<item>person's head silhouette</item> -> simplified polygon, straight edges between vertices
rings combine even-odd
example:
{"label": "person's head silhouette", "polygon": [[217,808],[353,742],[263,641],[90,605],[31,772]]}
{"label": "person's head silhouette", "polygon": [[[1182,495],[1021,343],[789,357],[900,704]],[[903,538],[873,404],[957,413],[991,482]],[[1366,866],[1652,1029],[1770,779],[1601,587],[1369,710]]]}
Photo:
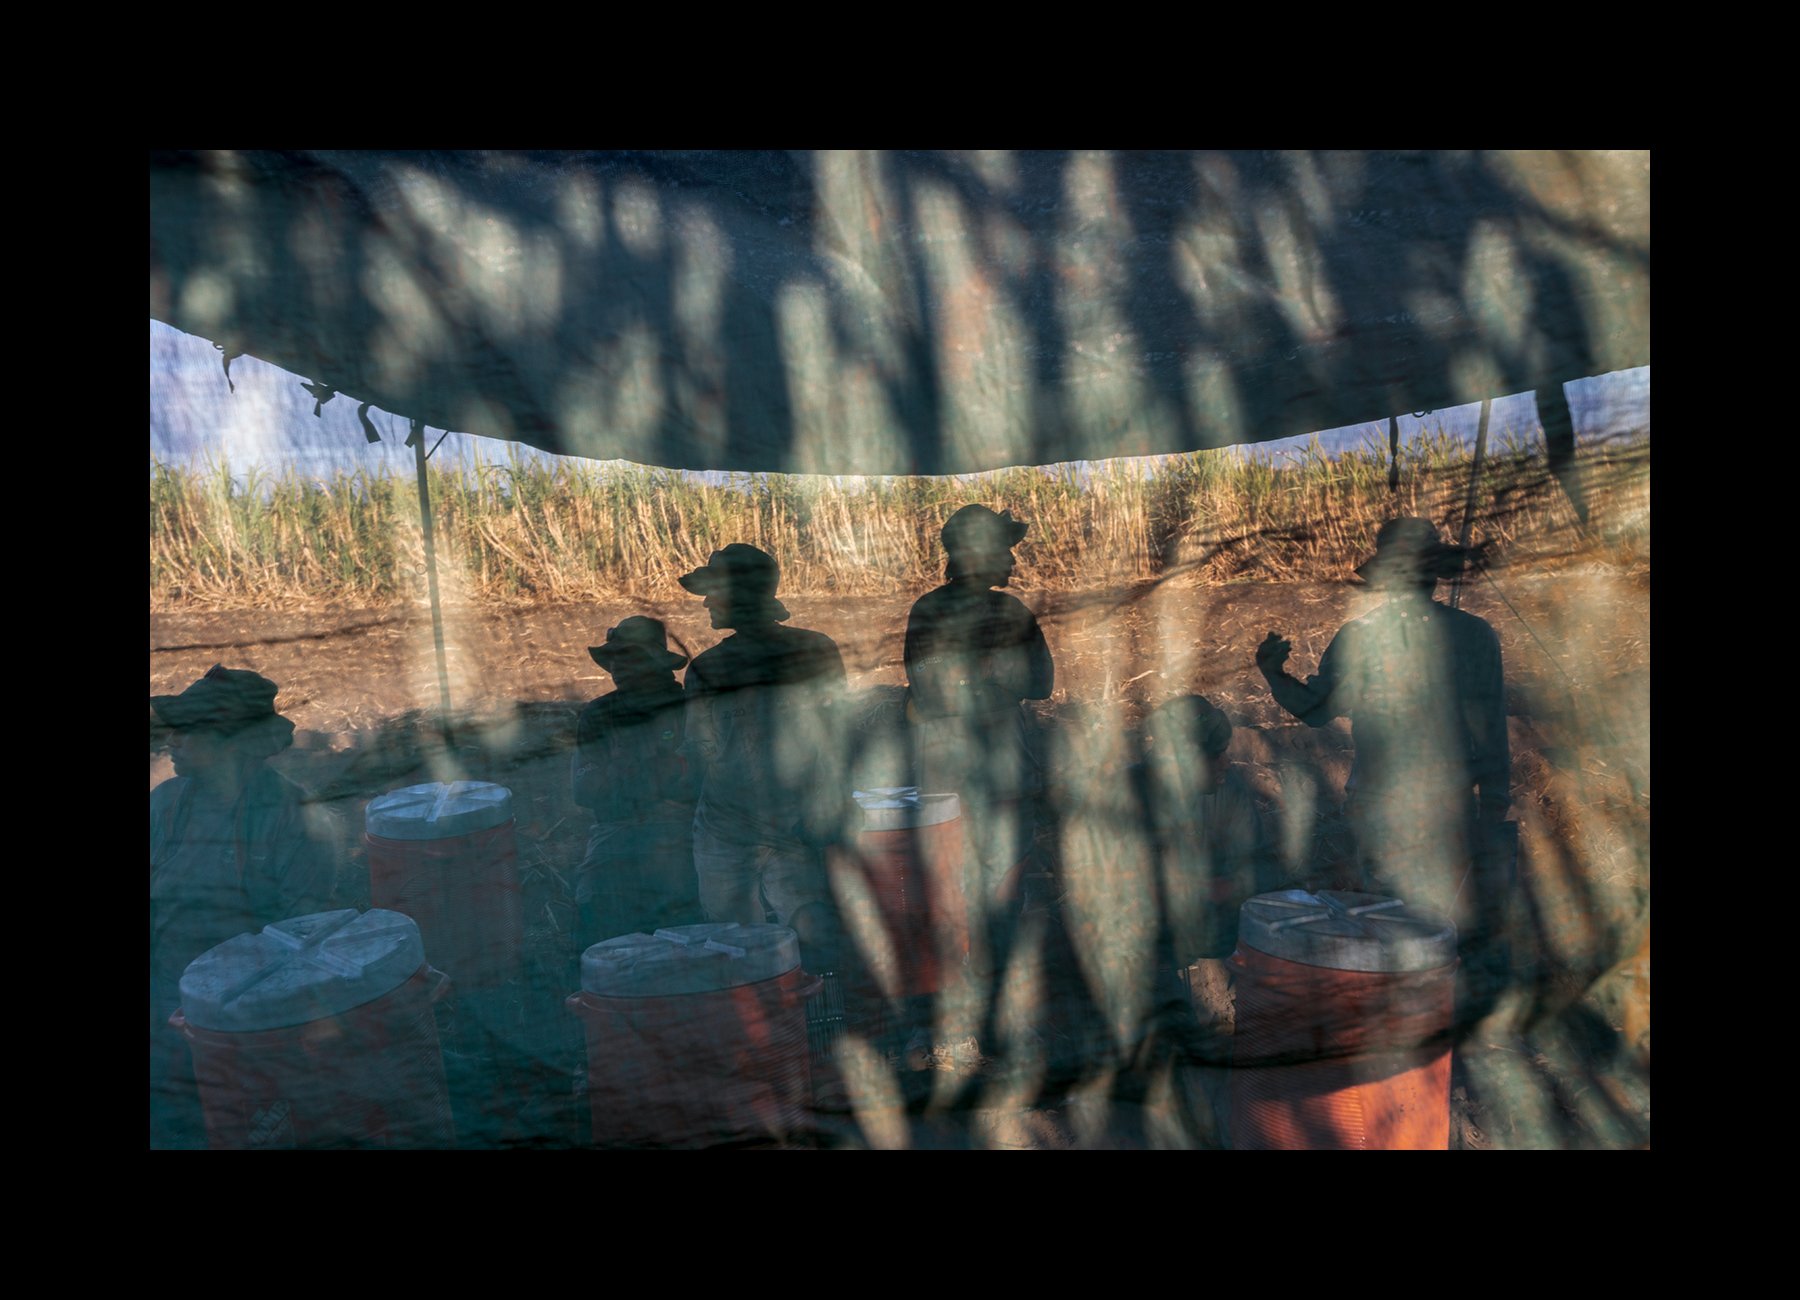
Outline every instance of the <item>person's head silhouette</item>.
{"label": "person's head silhouette", "polygon": [[158,719],[170,729],[170,753],[177,775],[203,780],[234,777],[289,747],[293,742],[295,723],[276,712],[273,702],[278,691],[276,683],[249,670],[234,670],[217,665],[178,695],[151,696],[149,705]]}
{"label": "person's head silhouette", "polygon": [[689,592],[703,596],[714,628],[735,629],[783,622],[790,614],[775,595],[780,574],[776,559],[758,548],[742,543],[732,543],[712,554],[706,565],[679,578],[680,585]]}
{"label": "person's head silhouette", "polygon": [[687,663],[687,657],[668,649],[666,627],[658,620],[644,616],[631,616],[609,630],[603,645],[589,647],[588,652],[597,665],[605,669],[623,690],[644,683],[661,683]]}
{"label": "person's head silhouette", "polygon": [[1010,511],[996,512],[977,503],[962,507],[952,515],[942,529],[942,541],[948,557],[948,575],[951,581],[972,581],[984,586],[1004,586],[1010,580],[1016,565],[1011,550],[1026,534],[1028,525],[1014,517]]}
{"label": "person's head silhouette", "polygon": [[1418,590],[1430,595],[1439,580],[1454,579],[1460,575],[1474,549],[1443,542],[1434,524],[1423,518],[1402,516],[1386,521],[1377,532],[1375,554],[1354,569],[1360,578],[1376,589],[1401,592]]}

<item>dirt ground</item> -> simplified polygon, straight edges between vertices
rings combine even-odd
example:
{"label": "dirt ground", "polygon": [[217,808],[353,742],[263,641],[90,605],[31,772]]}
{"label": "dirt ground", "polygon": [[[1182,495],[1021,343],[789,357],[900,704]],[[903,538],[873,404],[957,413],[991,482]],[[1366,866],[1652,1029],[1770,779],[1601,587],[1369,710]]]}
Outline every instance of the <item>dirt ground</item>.
{"label": "dirt ground", "polygon": [[[1506,568],[1468,586],[1461,604],[1496,628],[1505,658],[1522,859],[1514,986],[1502,1006],[1459,1044],[1453,1107],[1453,1147],[1639,1147],[1649,1145],[1649,571],[1594,561],[1544,569]],[[150,693],[177,692],[215,663],[257,670],[281,684],[277,707],[297,724],[296,744],[276,764],[334,812],[343,836],[342,901],[366,905],[367,875],[359,839],[367,799],[407,783],[461,777],[498,780],[514,791],[529,940],[547,984],[577,987],[566,872],[582,857],[587,827],[566,786],[576,711],[612,685],[584,651],[624,616],[646,612],[666,621],[674,645],[695,654],[718,639],[697,599],[574,607],[450,608],[445,615],[452,726],[444,743],[430,614],[426,609],[267,611],[153,610],[150,621]],[[1197,691],[1224,707],[1237,726],[1231,756],[1275,780],[1286,803],[1328,811],[1342,796],[1352,748],[1346,723],[1314,731],[1280,713],[1252,664],[1255,645],[1272,629],[1293,640],[1292,671],[1311,672],[1332,634],[1368,597],[1349,584],[1245,584],[1208,587],[1172,582],[1081,594],[1017,592],[1038,612],[1056,662],[1056,692],[1039,713],[1047,733],[1078,719],[1128,730],[1162,699]],[[978,1051],[934,1056],[934,1082],[897,1085],[882,1105],[862,1104],[821,1127],[829,1146],[1217,1146],[1199,1070],[1137,1071],[1118,1061],[1027,1090]],[[909,598],[786,597],[793,626],[821,629],[839,642],[851,683],[872,706],[903,681],[902,643]],[[151,787],[173,774],[153,727]]]}

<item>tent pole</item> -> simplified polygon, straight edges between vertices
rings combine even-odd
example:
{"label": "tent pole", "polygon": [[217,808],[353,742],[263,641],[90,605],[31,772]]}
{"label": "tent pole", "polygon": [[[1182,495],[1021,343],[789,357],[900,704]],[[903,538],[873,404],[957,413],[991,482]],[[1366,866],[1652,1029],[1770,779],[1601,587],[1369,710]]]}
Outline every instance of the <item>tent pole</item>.
{"label": "tent pole", "polygon": [[449,743],[451,725],[450,716],[451,706],[448,682],[447,664],[435,550],[434,533],[426,467],[427,453],[424,444],[424,427],[421,421],[413,420],[409,441],[415,448],[419,500],[440,692],[442,720],[446,743]]}
{"label": "tent pole", "polygon": [[[1479,478],[1483,464],[1488,434],[1491,409],[1491,399],[1483,399],[1480,410],[1477,436],[1459,543],[1464,549],[1469,545],[1479,485]],[[1451,608],[1459,608],[1465,580],[1460,571],[1452,591]]]}

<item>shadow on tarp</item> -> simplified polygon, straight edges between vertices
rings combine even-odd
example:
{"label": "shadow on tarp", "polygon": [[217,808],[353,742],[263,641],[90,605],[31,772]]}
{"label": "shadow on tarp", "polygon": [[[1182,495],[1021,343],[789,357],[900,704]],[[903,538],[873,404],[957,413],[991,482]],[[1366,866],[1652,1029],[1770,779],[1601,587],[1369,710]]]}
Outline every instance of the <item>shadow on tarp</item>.
{"label": "shadow on tarp", "polygon": [[1556,473],[1579,499],[1564,381],[1649,364],[1648,153],[1587,151],[1030,151],[975,155],[933,151],[155,151],[151,157],[151,316],[407,419],[574,454],[693,469],[935,474],[1186,450],[1279,438],[1535,389]]}

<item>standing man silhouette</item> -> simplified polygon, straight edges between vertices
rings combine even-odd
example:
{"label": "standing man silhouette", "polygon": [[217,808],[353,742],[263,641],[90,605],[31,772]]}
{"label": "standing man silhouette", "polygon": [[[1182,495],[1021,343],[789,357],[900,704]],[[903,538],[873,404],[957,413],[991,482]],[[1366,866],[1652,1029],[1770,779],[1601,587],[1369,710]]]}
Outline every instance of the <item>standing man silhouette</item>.
{"label": "standing man silhouette", "polygon": [[1315,728],[1341,716],[1351,719],[1355,751],[1346,804],[1368,886],[1451,917],[1468,940],[1493,932],[1504,909],[1506,885],[1471,869],[1493,861],[1490,846],[1510,807],[1510,763],[1504,679],[1499,640],[1485,620],[1433,600],[1437,582],[1459,575],[1471,552],[1441,540],[1433,523],[1403,516],[1386,522],[1378,532],[1375,554],[1356,571],[1386,601],[1340,629],[1324,653],[1317,674],[1301,682],[1284,670],[1291,643],[1272,631],[1257,650],[1256,661],[1280,706]]}
{"label": "standing man silhouette", "polygon": [[927,790],[958,793],[963,803],[966,844],[965,894],[972,913],[972,938],[987,946],[980,959],[996,972],[1005,959],[1025,861],[1033,840],[1039,776],[1023,702],[1049,698],[1054,686],[1054,663],[1038,620],[1025,603],[1003,591],[1016,569],[1012,549],[1025,535],[1028,525],[1006,513],[971,503],[955,512],[942,528],[942,540],[947,556],[946,583],[918,599],[910,611],[904,649],[920,781]]}
{"label": "standing man silhouette", "polygon": [[696,790],[684,752],[685,694],[674,675],[688,660],[668,648],[664,624],[652,618],[633,615],[608,631],[604,645],[588,648],[593,661],[612,675],[617,689],[590,702],[580,715],[571,772],[574,800],[594,816],[585,858],[576,869],[578,951],[617,935],[683,924],[699,919],[691,849]]}
{"label": "standing man silhouette", "polygon": [[712,920],[763,923],[767,909],[797,931],[803,949],[829,944],[830,892],[821,848],[841,835],[849,794],[837,769],[836,714],[847,680],[838,646],[823,633],[782,626],[790,613],[776,597],[779,572],[775,558],[748,544],[734,543],[714,552],[706,565],[679,579],[685,590],[703,596],[714,626],[734,634],[697,656],[687,670],[687,744],[701,775],[694,825],[694,859],[701,903]]}
{"label": "standing man silhouette", "polygon": [[180,1002],[179,981],[189,963],[216,945],[269,924],[327,909],[334,891],[336,867],[329,832],[301,789],[267,765],[269,759],[292,745],[295,725],[275,710],[276,683],[256,673],[216,666],[178,695],[152,696],[149,705],[159,721],[171,729],[169,748],[177,776],[158,785],[149,797],[151,1139],[155,1147],[205,1146],[198,1097],[188,1046],[167,1021]]}

